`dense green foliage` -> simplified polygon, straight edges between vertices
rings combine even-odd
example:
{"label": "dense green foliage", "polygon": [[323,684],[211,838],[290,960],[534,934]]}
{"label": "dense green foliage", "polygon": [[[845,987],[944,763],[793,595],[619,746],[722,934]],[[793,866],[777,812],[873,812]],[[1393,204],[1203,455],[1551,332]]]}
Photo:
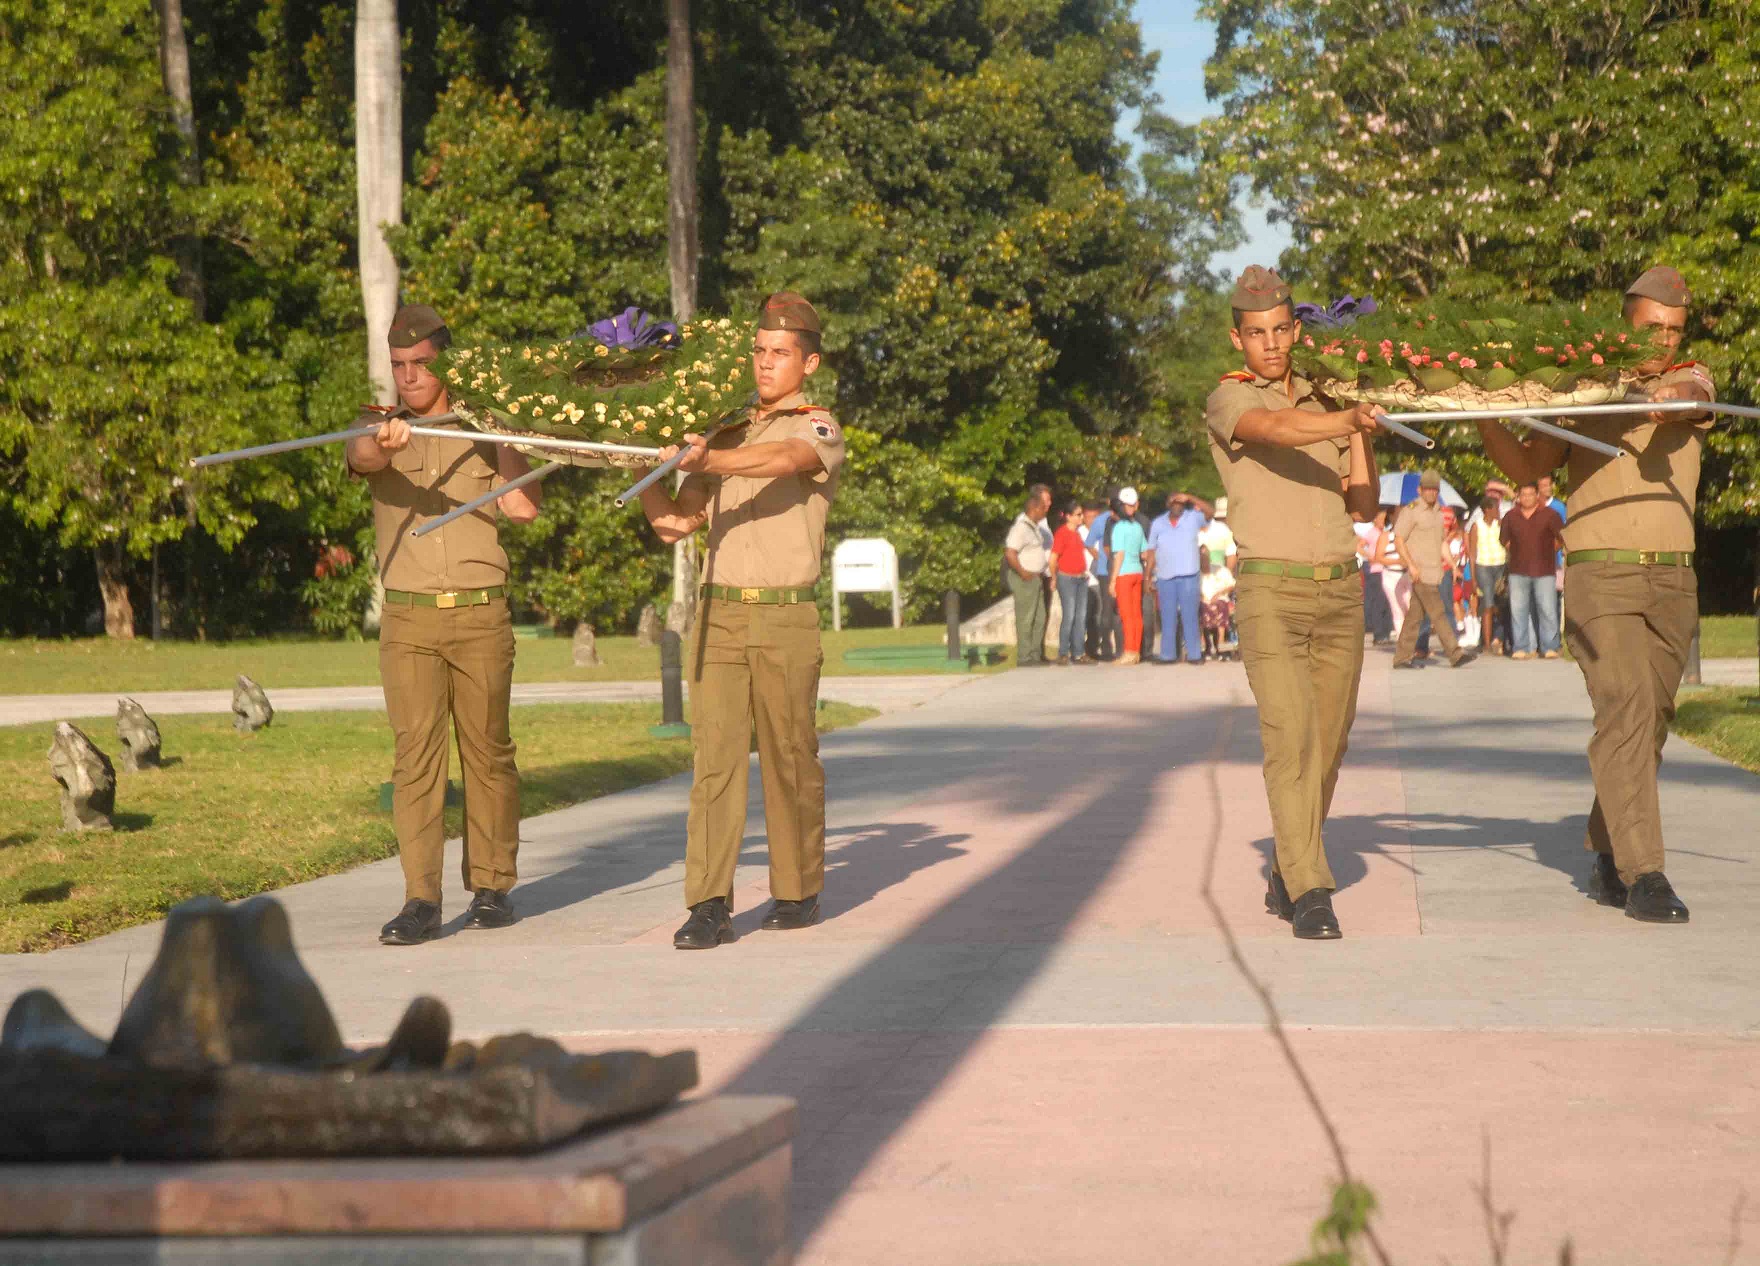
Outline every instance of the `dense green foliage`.
{"label": "dense green foliage", "polygon": [[[852,458],[833,533],[884,532],[901,546],[913,613],[936,608],[947,585],[984,598],[995,588],[994,550],[1024,483],[1037,478],[1091,496],[1108,480],[1178,478],[1202,456],[1165,376],[1184,289],[1205,284],[1211,246],[1233,230],[1229,217],[1202,211],[1193,133],[1144,106],[1151,68],[1124,0],[943,0],[802,7],[791,0],[702,0],[695,4],[704,310],[743,313],[774,288],[807,292],[827,317],[826,364],[814,391],[851,428]],[[324,449],[226,469],[188,489],[176,477],[186,455],[251,439],[335,428],[365,399],[360,302],[353,264],[352,5],[342,0],[185,0],[205,183],[181,188],[150,9],[138,0],[39,5],[0,0],[9,98],[0,168],[30,196],[0,209],[10,294],[29,297],[0,311],[0,427],[12,513],[69,549],[120,541],[138,560],[160,544],[174,630],[239,633],[254,622],[232,596],[249,592],[265,626],[349,627],[371,567],[365,492]],[[404,4],[405,224],[393,234],[407,299],[437,305],[463,342],[525,341],[571,331],[632,303],[666,316],[663,17],[652,4],[417,0]],[[634,515],[609,509],[607,476],[569,471],[552,482],[544,519],[508,534],[523,603],[544,618],[622,626],[666,590],[671,559]],[[203,239],[207,310],[176,307],[174,245],[189,234]],[[1119,119],[1139,109],[1145,118],[1139,163],[1117,137]],[[109,350],[82,364],[76,349],[101,335]],[[36,618],[62,628],[66,605]]]}
{"label": "dense green foliage", "polygon": [[[1208,67],[1208,87],[1223,109],[1205,128],[1206,172],[1218,186],[1250,184],[1290,225],[1296,242],[1284,259],[1300,297],[1324,301],[1347,292],[1389,300],[1446,292],[1457,299],[1568,300],[1610,309],[1632,277],[1658,261],[1679,266],[1697,294],[1688,353],[1708,363],[1735,399],[1753,401],[1760,356],[1760,9],[1746,0],[1612,0],[1592,7],[1575,0],[1417,0],[1392,6],[1378,0],[1207,0],[1201,10],[1219,24],[1218,48]],[[1750,520],[1760,511],[1760,429],[1734,424],[1715,435],[1701,503],[1708,523]],[[1475,486],[1488,471],[1470,426],[1447,436],[1447,460],[1456,480]]]}

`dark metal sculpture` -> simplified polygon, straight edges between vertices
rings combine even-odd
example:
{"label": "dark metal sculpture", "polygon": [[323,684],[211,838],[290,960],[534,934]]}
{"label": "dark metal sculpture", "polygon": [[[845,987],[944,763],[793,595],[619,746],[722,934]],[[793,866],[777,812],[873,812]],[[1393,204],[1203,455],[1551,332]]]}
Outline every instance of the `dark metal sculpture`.
{"label": "dark metal sculpture", "polygon": [[274,718],[274,710],[261,686],[244,674],[238,674],[234,690],[231,708],[235,718],[234,722],[235,730],[241,733],[254,732],[269,725]]}
{"label": "dark metal sculpture", "polygon": [[118,700],[116,725],[118,738],[122,746],[122,768],[128,772],[137,772],[143,769],[160,766],[161,760],[161,735],[156,723],[134,699],[122,698]]}
{"label": "dark metal sculpture", "polygon": [[113,830],[116,781],[114,767],[108,758],[81,729],[67,722],[59,722],[56,727],[48,756],[51,772],[61,787],[60,798],[64,829],[71,831]]}
{"label": "dark metal sculpture", "polygon": [[449,1012],[435,998],[414,999],[384,1046],[346,1049],[322,995],[296,955],[285,910],[274,898],[258,897],[230,906],[213,898],[197,898],[172,909],[159,951],[107,1043],[78,1024],[47,990],[18,995],[0,1028],[0,1161],[135,1159],[143,1160],[485,1154],[533,1151],[599,1125],[659,1108],[697,1083],[696,1053],[687,1050],[660,1057],[631,1050],[576,1056],[553,1041],[521,1033],[475,1043],[451,1040]]}

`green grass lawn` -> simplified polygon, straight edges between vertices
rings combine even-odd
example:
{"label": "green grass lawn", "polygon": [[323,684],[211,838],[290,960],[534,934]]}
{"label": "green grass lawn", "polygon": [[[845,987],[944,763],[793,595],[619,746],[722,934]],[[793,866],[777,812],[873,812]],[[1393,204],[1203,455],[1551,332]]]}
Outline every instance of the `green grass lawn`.
{"label": "green grass lawn", "polygon": [[1752,689],[1740,687],[1690,689],[1681,696],[1673,729],[1676,734],[1705,749],[1756,773],[1760,773],[1760,707],[1747,702],[1755,697]]}
{"label": "green grass lawn", "polygon": [[[279,687],[371,685],[379,682],[377,643],[286,638],[203,643],[94,638],[74,640],[0,639],[0,693],[15,694],[142,692],[161,690],[229,689],[240,671],[259,681],[271,695]],[[522,682],[658,680],[659,649],[638,647],[633,636],[599,638],[600,668],[578,669],[572,665],[572,645],[568,638],[520,637],[517,644],[515,681]],[[826,675],[868,675],[921,672],[922,668],[843,663],[843,651],[858,647],[945,644],[945,625],[900,628],[866,628],[824,633]]]}
{"label": "green grass lawn", "polygon": [[1753,616],[1706,616],[1701,618],[1701,657],[1705,659],[1718,658],[1754,658],[1757,653],[1757,622]]}
{"label": "green grass lawn", "polygon": [[[179,900],[209,892],[231,900],[393,855],[396,846],[389,814],[379,812],[380,783],[390,775],[392,739],[383,716],[372,713],[281,714],[269,728],[247,737],[234,733],[229,716],[170,716],[159,718],[168,768],[133,774],[119,772],[115,832],[72,834],[61,831],[58,791],[45,762],[53,726],[0,727],[0,783],[11,790],[0,807],[0,953],[53,948],[158,917]],[[659,705],[532,705],[515,709],[513,727],[522,775],[522,816],[530,816],[686,771],[692,760],[689,740],[652,738],[647,728],[660,720]],[[819,710],[821,730],[850,725],[875,715],[873,711],[830,702]],[[111,726],[94,724],[86,732],[108,753],[118,749]],[[460,831],[457,809],[448,809],[449,836]],[[459,779],[456,749],[450,767]]]}

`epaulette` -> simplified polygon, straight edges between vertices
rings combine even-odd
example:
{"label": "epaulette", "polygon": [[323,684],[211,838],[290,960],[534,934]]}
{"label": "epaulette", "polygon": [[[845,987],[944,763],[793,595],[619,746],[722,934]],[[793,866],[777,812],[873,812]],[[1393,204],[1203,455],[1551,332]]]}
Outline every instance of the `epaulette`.
{"label": "epaulette", "polygon": [[398,405],[367,404],[362,407],[362,411],[379,413],[389,416],[398,412],[404,406]]}
{"label": "epaulette", "polygon": [[1251,382],[1255,375],[1248,371],[1238,370],[1223,374],[1219,381],[1224,383],[1233,381],[1244,382]]}
{"label": "epaulette", "polygon": [[1692,368],[1705,368],[1699,361],[1691,361],[1681,362],[1668,366],[1663,372],[1672,372],[1676,370]]}

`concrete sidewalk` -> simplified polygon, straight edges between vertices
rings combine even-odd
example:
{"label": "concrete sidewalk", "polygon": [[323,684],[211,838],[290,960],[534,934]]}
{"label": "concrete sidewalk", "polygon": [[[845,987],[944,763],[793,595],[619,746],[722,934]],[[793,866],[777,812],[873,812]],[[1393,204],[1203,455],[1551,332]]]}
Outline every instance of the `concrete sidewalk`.
{"label": "concrete sidewalk", "polygon": [[[0,727],[114,715],[119,697],[131,697],[152,715],[225,714],[231,710],[231,689],[222,690],[26,695],[0,695]],[[887,711],[914,707],[970,680],[966,675],[825,676],[821,682],[821,698]],[[659,702],[662,694],[659,681],[636,681],[523,683],[511,688],[514,705],[549,703],[604,703]],[[381,686],[270,688],[270,701],[278,712],[384,711],[385,703]]]}
{"label": "concrete sidewalk", "polygon": [[[467,1036],[532,1028],[593,1048],[629,1043],[700,1050],[708,1088],[787,1093],[800,1099],[794,1226],[805,1264],[1281,1263],[1301,1255],[1329,1193],[1330,1153],[1199,895],[1206,859],[1215,847],[1214,893],[1252,966],[1270,985],[1357,1171],[1382,1201],[1382,1234],[1400,1263],[1487,1260],[1475,1185],[1488,1138],[1497,1207],[1516,1211],[1510,1262],[1553,1262],[1566,1235],[1583,1263],[1723,1262],[1739,1194],[1748,1262],[1760,1241],[1760,932],[1752,913],[1760,894],[1760,780],[1679,741],[1670,744],[1663,791],[1674,881],[1694,911],[1690,926],[1650,928],[1584,897],[1587,704],[1572,664],[1496,662],[1391,675],[1385,652],[1371,652],[1329,835],[1346,940],[1300,944],[1260,906],[1269,833],[1253,704],[1239,666],[1030,669],[989,677],[824,740],[832,807],[826,922],[799,934],[756,932],[766,893],[759,791],[736,894],[741,942],[706,954],[676,953],[686,780],[672,780],[523,823],[518,926],[500,933],[456,934],[464,897],[448,893],[448,935],[416,950],[381,949],[373,935],[402,893],[395,862],[285,890],[301,951],[353,1041],[383,1038],[414,994],[445,998]],[[157,928],[141,928],[47,955],[0,959],[0,997],[43,983],[103,1033],[154,951]]]}

